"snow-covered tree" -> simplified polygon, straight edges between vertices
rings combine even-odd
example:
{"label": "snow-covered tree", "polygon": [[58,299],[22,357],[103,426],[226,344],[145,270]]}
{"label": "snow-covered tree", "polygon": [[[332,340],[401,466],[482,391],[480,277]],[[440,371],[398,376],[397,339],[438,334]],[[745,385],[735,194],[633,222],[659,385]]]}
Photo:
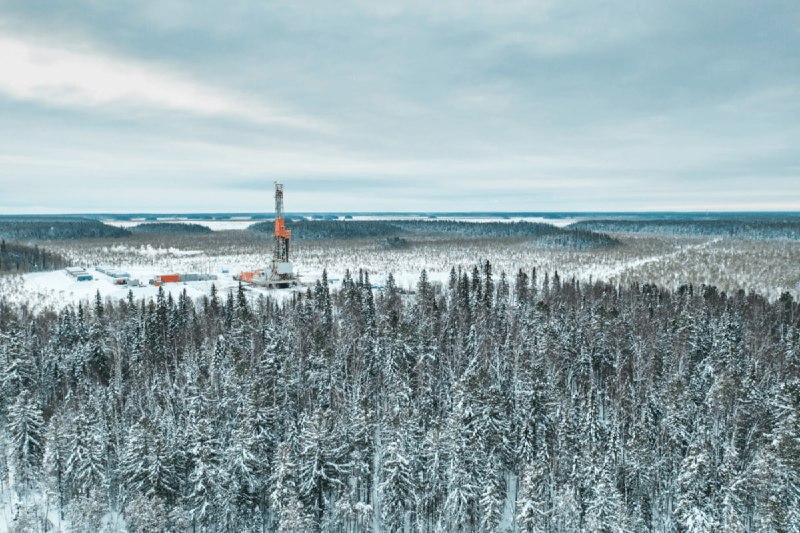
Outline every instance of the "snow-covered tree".
{"label": "snow-covered tree", "polygon": [[92,491],[98,491],[104,487],[106,480],[106,447],[107,441],[98,419],[98,413],[91,407],[80,410],[76,415],[72,423],[67,426],[65,440],[64,484],[70,494],[87,499]]}
{"label": "snow-covered tree", "polygon": [[9,408],[8,415],[7,430],[12,440],[12,464],[14,473],[15,483],[20,489],[39,479],[39,473],[44,451],[44,436],[45,428],[41,408],[28,390],[23,390]]}
{"label": "snow-covered tree", "polygon": [[383,525],[390,531],[402,531],[410,521],[410,514],[414,507],[414,484],[412,480],[412,469],[410,453],[404,434],[395,436],[391,441],[386,444],[382,466],[382,481],[379,487]]}
{"label": "snow-covered tree", "polygon": [[293,457],[292,445],[288,442],[282,442],[277,449],[275,461],[276,466],[270,479],[271,492],[269,498],[270,507],[274,518],[274,527],[276,532],[287,533],[298,531],[307,531],[311,529],[313,522],[312,515],[304,505],[300,497],[297,464]]}

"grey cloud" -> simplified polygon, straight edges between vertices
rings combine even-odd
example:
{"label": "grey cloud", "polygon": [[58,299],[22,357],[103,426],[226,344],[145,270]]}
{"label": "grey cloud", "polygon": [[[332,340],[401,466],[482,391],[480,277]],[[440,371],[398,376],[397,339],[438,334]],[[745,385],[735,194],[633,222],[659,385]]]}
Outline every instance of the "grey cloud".
{"label": "grey cloud", "polygon": [[[9,0],[0,9],[0,29],[53,46],[66,42],[154,64],[203,84],[315,118],[331,126],[325,131],[299,131],[279,125],[254,124],[236,117],[194,117],[176,113],[145,113],[127,108],[79,111],[0,99],[0,174],[46,183],[58,176],[91,184],[84,197],[100,207],[113,200],[96,191],[104,178],[130,179],[132,189],[160,182],[201,184],[203,194],[226,201],[224,210],[248,209],[242,191],[258,189],[260,178],[287,177],[311,209],[324,210],[324,202],[371,211],[369,193],[393,193],[380,204],[391,210],[466,210],[492,202],[498,210],[545,209],[607,210],[708,204],[707,192],[724,183],[742,193],[725,199],[747,207],[747,191],[757,192],[763,205],[797,202],[800,120],[797,95],[800,84],[800,6],[788,0],[713,2],[672,1],[655,3],[509,2],[289,3],[229,2],[58,2],[44,10],[35,3]],[[199,193],[168,199],[190,209],[211,203]],[[477,185],[501,181],[508,190]],[[46,201],[54,206],[68,196],[58,195]],[[138,202],[148,202],[146,194],[132,191]]]}

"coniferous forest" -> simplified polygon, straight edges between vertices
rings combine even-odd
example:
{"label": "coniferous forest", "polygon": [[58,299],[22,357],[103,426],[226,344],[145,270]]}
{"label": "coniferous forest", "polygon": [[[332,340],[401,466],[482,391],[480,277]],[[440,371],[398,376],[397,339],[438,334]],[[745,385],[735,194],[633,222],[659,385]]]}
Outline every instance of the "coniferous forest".
{"label": "coniferous forest", "polygon": [[257,532],[459,531],[600,532],[799,531],[800,519],[800,307],[788,294],[773,303],[755,294],[726,294],[710,286],[685,286],[672,292],[652,285],[581,284],[533,269],[507,277],[485,262],[468,271],[454,270],[445,285],[429,283],[424,270],[412,295],[398,289],[390,278],[383,291],[373,290],[366,272],[345,275],[345,288],[331,292],[326,279],[289,299],[253,298],[243,289],[198,300],[161,294],[152,302],[130,298],[37,313],[0,301],[0,410],[3,477],[21,501],[12,522],[17,531],[45,531],[54,514],[42,512],[41,498],[77,531],[101,531],[108,513],[119,513],[130,532],[180,531]]}
{"label": "coniferous forest", "polygon": [[16,242],[6,242],[5,239],[0,239],[0,273],[21,273],[33,271],[39,271],[59,269],[68,266],[69,262],[61,255],[35,245],[27,245]]}

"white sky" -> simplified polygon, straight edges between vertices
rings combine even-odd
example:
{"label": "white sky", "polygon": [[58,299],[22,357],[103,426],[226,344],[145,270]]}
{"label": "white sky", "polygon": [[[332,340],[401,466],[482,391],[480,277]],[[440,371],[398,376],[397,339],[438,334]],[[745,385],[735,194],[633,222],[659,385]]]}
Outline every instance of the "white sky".
{"label": "white sky", "polygon": [[788,1],[703,3],[676,1],[640,6],[614,1],[596,5],[574,2],[455,2],[336,3],[186,2],[98,2],[87,0],[43,4],[8,0],[0,6],[0,213],[63,212],[235,212],[270,211],[273,180],[286,183],[288,211],[478,211],[799,210],[800,198],[800,4]]}

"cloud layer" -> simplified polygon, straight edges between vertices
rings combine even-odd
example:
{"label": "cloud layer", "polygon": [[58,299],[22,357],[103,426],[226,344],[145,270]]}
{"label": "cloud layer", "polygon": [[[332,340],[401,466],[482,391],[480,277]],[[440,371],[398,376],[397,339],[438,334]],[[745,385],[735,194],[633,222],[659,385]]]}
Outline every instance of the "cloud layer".
{"label": "cloud layer", "polygon": [[581,211],[671,209],[800,209],[800,32],[800,6],[789,1],[702,3],[674,0],[649,6],[613,1],[591,6],[581,2],[397,2],[392,4],[356,1],[277,4],[239,1],[191,3],[75,0],[43,9],[29,2],[8,0],[0,13],[0,212],[53,211],[268,211],[273,179],[285,180],[292,210]]}
{"label": "cloud layer", "polygon": [[314,122],[305,118],[277,113],[260,102],[249,102],[238,97],[180,77],[163,68],[154,67],[141,62],[111,57],[95,52],[75,52],[34,43],[26,40],[0,36],[0,58],[3,68],[0,72],[0,91],[15,99],[29,100],[52,106],[101,107],[110,112],[132,110],[180,111],[212,117],[230,118],[261,123],[277,123],[289,126],[310,126]]}

